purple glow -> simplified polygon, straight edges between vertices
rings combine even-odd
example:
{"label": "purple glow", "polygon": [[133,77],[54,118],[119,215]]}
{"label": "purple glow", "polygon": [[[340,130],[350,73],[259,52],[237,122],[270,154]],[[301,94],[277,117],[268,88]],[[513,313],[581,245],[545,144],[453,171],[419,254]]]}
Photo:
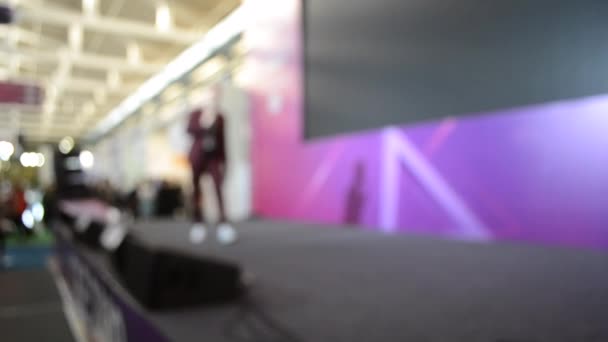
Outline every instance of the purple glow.
{"label": "purple glow", "polygon": [[[254,210],[265,217],[340,224],[355,218],[359,225],[388,232],[414,232],[471,240],[512,240],[606,249],[608,245],[608,96],[600,96],[505,110],[468,117],[339,136],[307,142],[302,140],[302,75],[299,39],[299,0],[281,0],[281,10],[259,13],[258,24],[264,31],[264,45],[251,41],[251,52],[244,64],[250,78],[248,87],[252,100],[254,195]],[[267,98],[279,95],[282,99],[282,110],[278,115],[269,111]],[[277,65],[275,56],[280,56],[282,62]],[[255,26],[245,35],[255,34]]]}
{"label": "purple glow", "polygon": [[450,187],[441,176],[420,153],[403,133],[396,129],[391,128],[384,131],[385,144],[382,149],[385,156],[383,167],[384,171],[382,179],[383,185],[383,194],[380,205],[381,211],[380,226],[392,232],[398,225],[397,218],[398,183],[399,179],[398,174],[400,163],[405,163],[416,179],[454,220],[455,227],[461,228],[456,236],[464,236],[475,239],[487,239],[486,229],[478,217],[468,208],[466,204]]}

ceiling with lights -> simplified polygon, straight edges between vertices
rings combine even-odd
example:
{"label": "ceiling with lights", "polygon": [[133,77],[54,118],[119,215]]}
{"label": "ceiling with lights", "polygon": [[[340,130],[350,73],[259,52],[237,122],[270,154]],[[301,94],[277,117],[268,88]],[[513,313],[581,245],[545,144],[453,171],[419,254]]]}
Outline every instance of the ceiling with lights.
{"label": "ceiling with lights", "polygon": [[86,135],[151,77],[164,69],[169,62],[198,40],[211,28],[230,13],[240,4],[241,0],[12,0],[4,2],[15,8],[16,20],[12,25],[0,25],[0,81],[36,83],[43,87],[45,94],[42,106],[0,105],[0,137],[11,139],[20,133],[31,142],[54,142],[65,136],[81,137]]}

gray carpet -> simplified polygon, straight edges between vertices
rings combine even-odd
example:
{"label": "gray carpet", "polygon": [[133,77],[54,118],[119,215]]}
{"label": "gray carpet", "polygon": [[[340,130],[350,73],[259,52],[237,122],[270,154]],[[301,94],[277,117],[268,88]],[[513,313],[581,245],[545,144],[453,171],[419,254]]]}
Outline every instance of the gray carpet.
{"label": "gray carpet", "polygon": [[[374,233],[290,223],[254,222],[239,225],[240,239],[236,246],[222,247],[212,240],[197,246],[188,243],[188,224],[171,222],[139,223],[136,229],[150,242],[202,255],[220,256],[239,262],[255,276],[253,296],[269,313],[304,341],[381,341],[552,342],[593,342],[608,341],[608,253],[511,244],[476,244],[407,236],[388,236]],[[162,329],[176,341],[229,341],[223,332],[227,322],[235,315],[235,308],[204,308],[151,315]]]}
{"label": "gray carpet", "polygon": [[0,341],[15,342],[29,342],[52,341],[62,342],[74,340],[68,327],[62,308],[62,304],[57,290],[50,274],[44,269],[23,271],[8,271],[0,272]]}

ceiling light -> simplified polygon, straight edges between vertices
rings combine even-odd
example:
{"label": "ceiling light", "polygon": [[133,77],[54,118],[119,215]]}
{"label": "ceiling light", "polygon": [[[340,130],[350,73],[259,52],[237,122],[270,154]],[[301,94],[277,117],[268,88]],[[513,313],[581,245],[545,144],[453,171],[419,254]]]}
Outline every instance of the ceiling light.
{"label": "ceiling light", "polygon": [[23,225],[30,230],[34,228],[35,222],[34,216],[33,215],[29,209],[27,209],[22,213],[21,218]]}
{"label": "ceiling light", "polygon": [[97,0],[83,0],[82,3],[82,8],[85,15],[90,16],[95,16],[97,12],[97,7],[98,3]]}
{"label": "ceiling light", "polygon": [[20,159],[19,159],[22,166],[27,167],[29,167],[31,164],[30,153],[28,152],[21,154]]}
{"label": "ceiling light", "polygon": [[12,143],[5,141],[0,141],[0,159],[3,161],[8,161],[13,154],[14,152],[14,147]]}
{"label": "ceiling light", "polygon": [[69,28],[68,37],[70,46],[73,51],[77,51],[77,52],[81,50],[83,38],[83,33],[82,26],[78,24],[72,24]]}
{"label": "ceiling light", "polygon": [[38,222],[41,222],[44,218],[45,212],[44,207],[39,201],[32,206],[32,210],[31,211],[35,220]]}
{"label": "ceiling light", "polygon": [[68,136],[62,139],[59,144],[59,148],[60,152],[64,154],[68,154],[74,147],[75,143],[73,138]]}
{"label": "ceiling light", "polygon": [[79,158],[82,168],[87,169],[91,169],[94,165],[94,156],[91,151],[87,151],[85,150],[80,153]]}
{"label": "ceiling light", "polygon": [[156,8],[156,25],[157,29],[161,32],[167,32],[171,30],[172,26],[172,19],[170,9],[166,2],[160,1]]}
{"label": "ceiling light", "polygon": [[44,166],[45,162],[45,158],[43,154],[41,153],[36,153],[36,159],[37,163],[36,165],[37,167],[41,167]]}
{"label": "ceiling light", "polygon": [[25,152],[21,154],[20,158],[20,162],[23,167],[42,167],[45,163],[45,159],[44,155],[40,153],[30,152]]}
{"label": "ceiling light", "polygon": [[129,64],[136,65],[140,63],[141,61],[141,51],[139,47],[136,42],[132,42],[127,45],[127,59]]}

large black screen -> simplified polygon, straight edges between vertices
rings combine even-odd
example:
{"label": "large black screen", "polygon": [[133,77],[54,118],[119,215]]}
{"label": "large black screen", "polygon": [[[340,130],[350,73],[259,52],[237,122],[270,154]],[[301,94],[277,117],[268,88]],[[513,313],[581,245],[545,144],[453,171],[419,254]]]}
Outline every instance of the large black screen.
{"label": "large black screen", "polygon": [[608,0],[304,0],[305,78],[306,136],[310,138],[385,126],[480,112],[608,92]]}

